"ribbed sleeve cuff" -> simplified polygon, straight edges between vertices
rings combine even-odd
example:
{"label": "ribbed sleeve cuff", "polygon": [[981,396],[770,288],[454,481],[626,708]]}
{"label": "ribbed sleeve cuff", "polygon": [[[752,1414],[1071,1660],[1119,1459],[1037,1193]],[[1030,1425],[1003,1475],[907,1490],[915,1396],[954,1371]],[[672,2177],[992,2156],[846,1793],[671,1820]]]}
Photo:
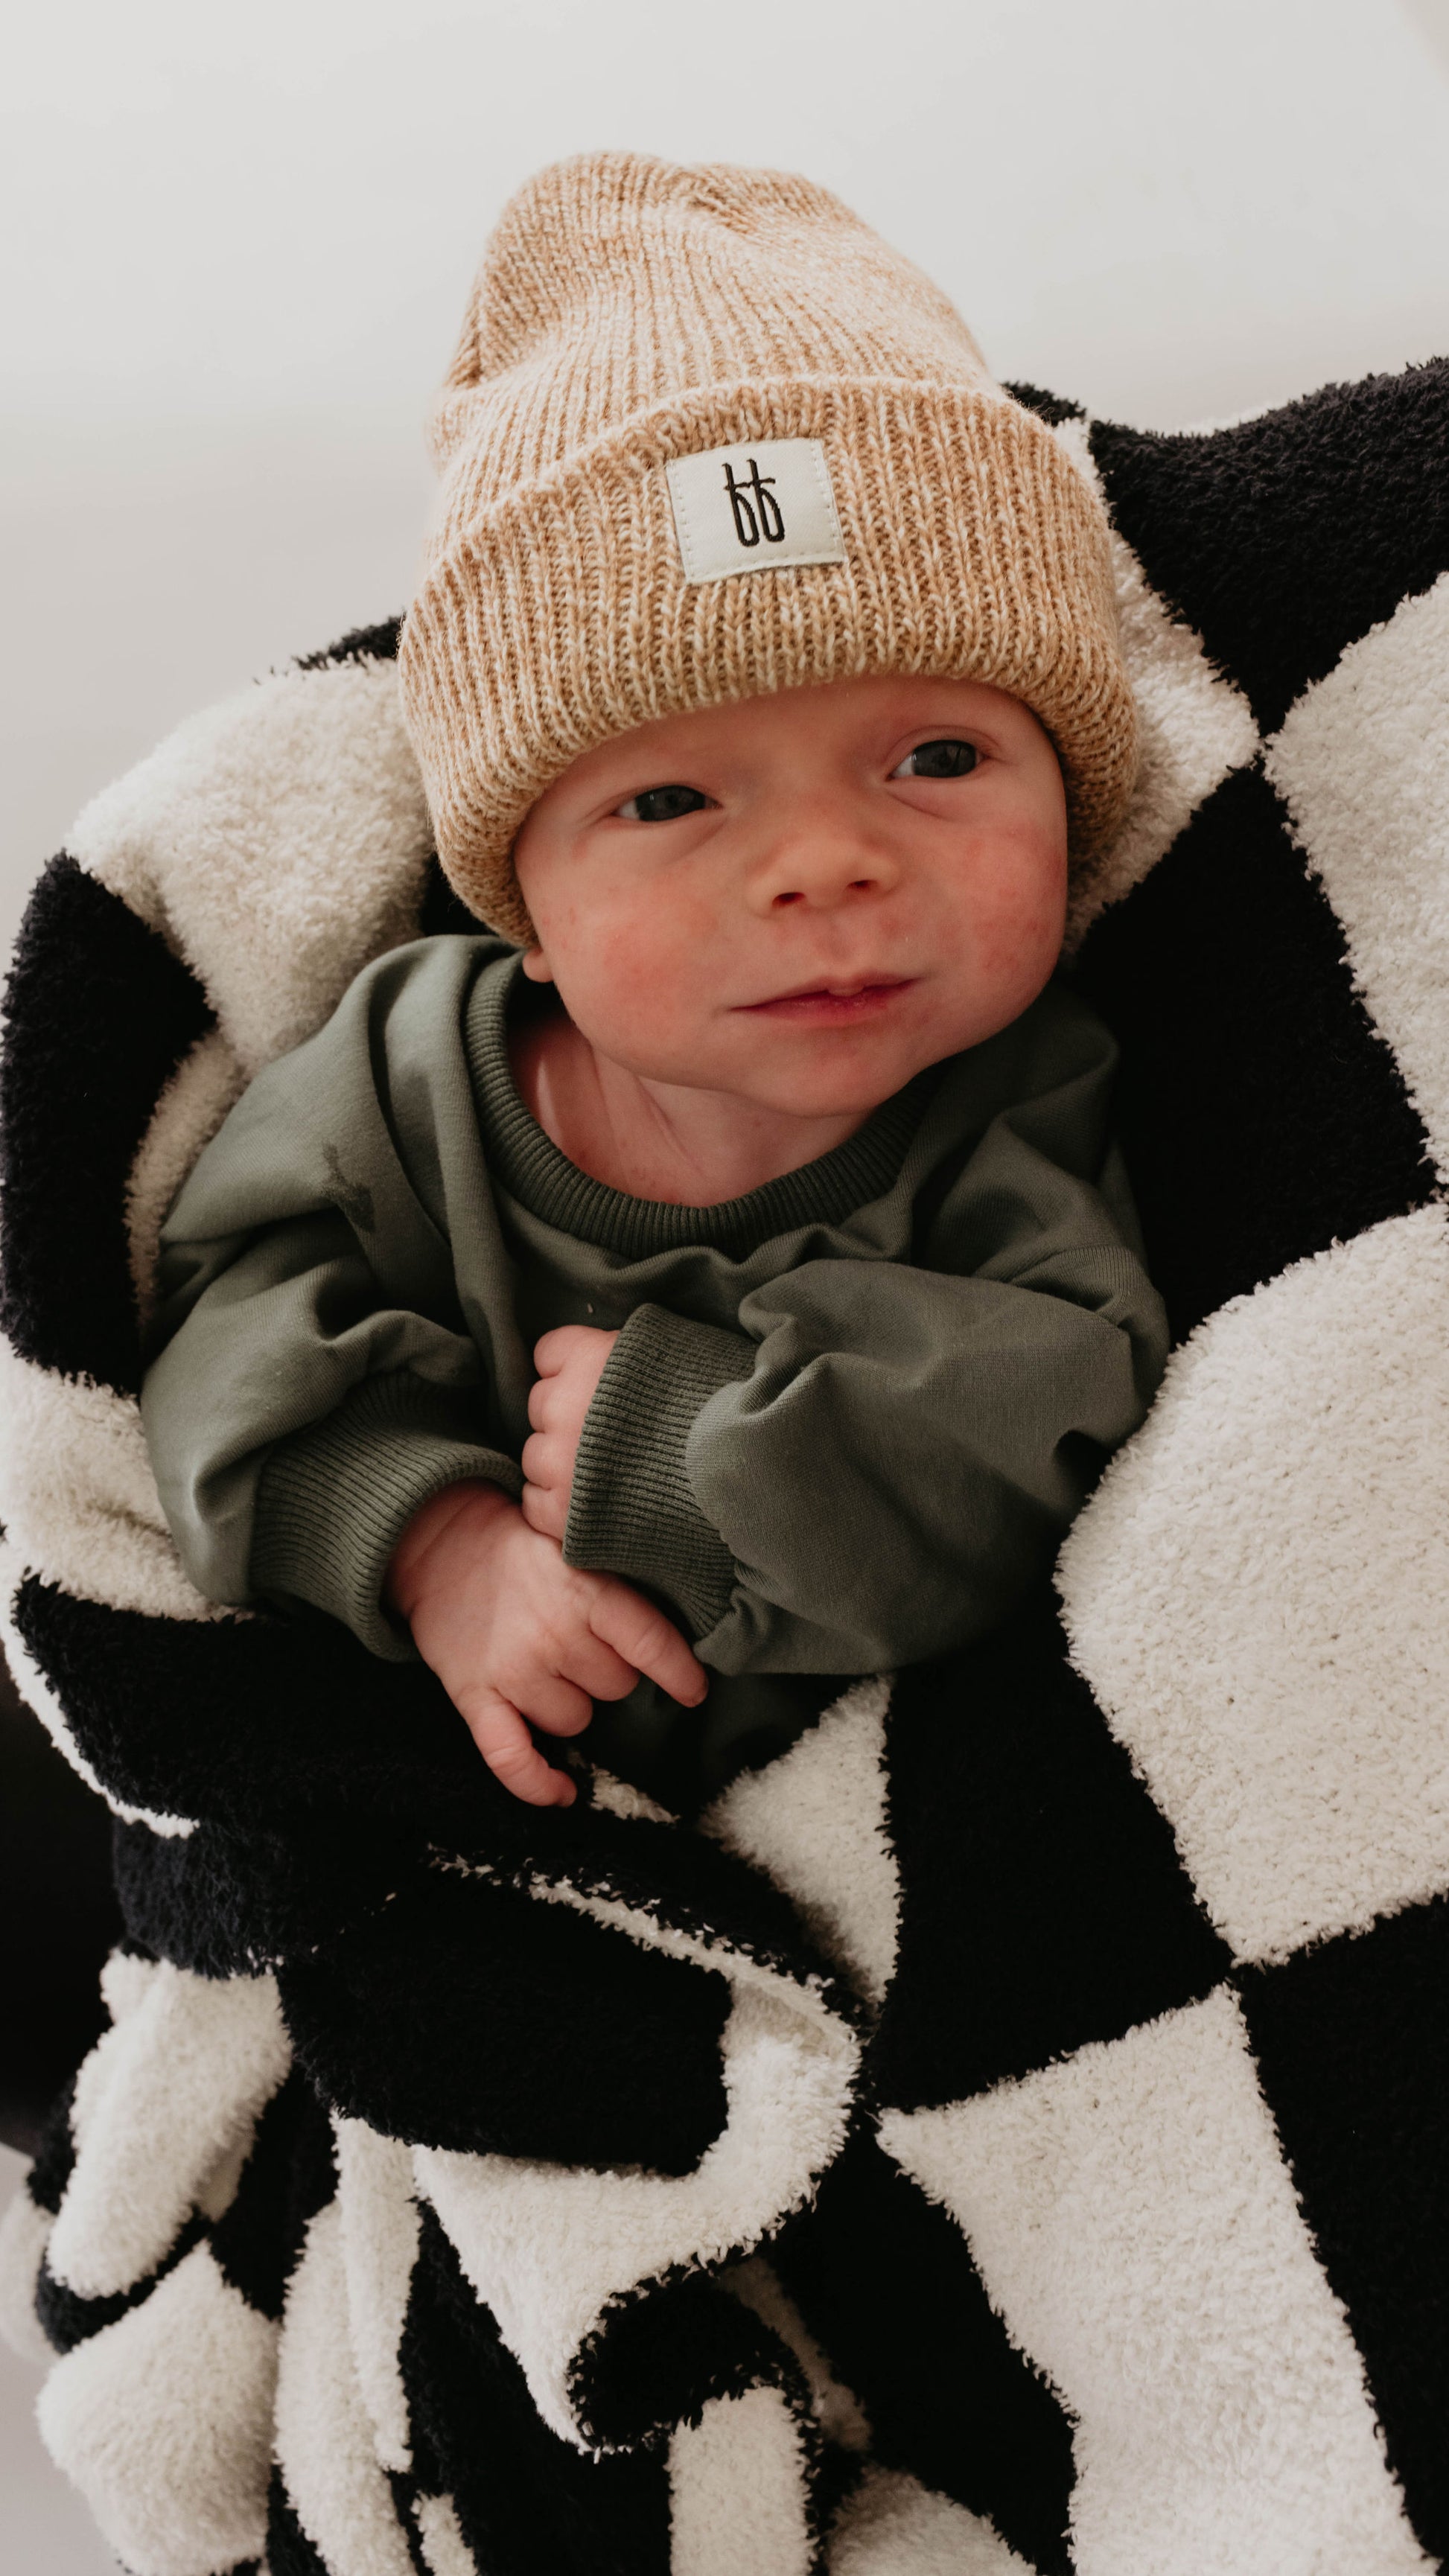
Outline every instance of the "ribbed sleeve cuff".
{"label": "ribbed sleeve cuff", "polygon": [[259,1483],[249,1575],[253,1593],[289,1607],[303,1601],[342,1620],[374,1654],[389,1660],[408,1660],[414,1652],[408,1632],[382,1606],[382,1588],[394,1549],[412,1516],[437,1493],[454,1482],[478,1479],[496,1483],[516,1497],[522,1490],[522,1472],[511,1457],[460,1435],[459,1416],[467,1404],[467,1395],[437,1387],[404,1371],[364,1382],[323,1422],[278,1445],[266,1463]]}
{"label": "ribbed sleeve cuff", "polygon": [[570,1564],[641,1582],[669,1596],[700,1636],[716,1626],[729,1606],[735,1580],[733,1554],[700,1510],[685,1471],[685,1449],[699,1411],[721,1387],[750,1377],[757,1347],[750,1339],[646,1305],[635,1310],[620,1332],[586,1416],[578,1446],[564,1554]]}

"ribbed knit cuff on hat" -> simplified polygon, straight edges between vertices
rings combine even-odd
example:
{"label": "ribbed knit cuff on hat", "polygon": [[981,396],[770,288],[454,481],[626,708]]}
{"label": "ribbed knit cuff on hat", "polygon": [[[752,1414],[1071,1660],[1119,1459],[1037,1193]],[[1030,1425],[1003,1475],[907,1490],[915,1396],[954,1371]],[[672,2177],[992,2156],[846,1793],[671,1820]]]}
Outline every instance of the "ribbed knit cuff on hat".
{"label": "ribbed knit cuff on hat", "polygon": [[[1136,715],[1120,661],[1102,507],[1059,442],[1037,418],[993,388],[882,383],[787,382],[713,388],[639,416],[482,514],[452,553],[438,552],[408,612],[398,657],[404,710],[426,783],[441,861],[461,895],[495,928],[522,943],[532,935],[509,853],[534,801],[583,751],[661,716],[798,686],[890,673],[973,678],[1020,698],[1044,723],[1063,766],[1074,866],[1089,869],[1118,826],[1136,770]],[[670,458],[745,440],[753,434],[820,441],[846,540],[845,560],[689,584],[679,557],[664,468]]]}
{"label": "ribbed knit cuff on hat", "polygon": [[564,1553],[568,1563],[646,1584],[675,1602],[698,1637],[713,1629],[728,1610],[737,1572],[732,1552],[699,1508],[687,1476],[684,1453],[697,1416],[718,1389],[751,1376],[757,1346],[748,1338],[647,1305],[635,1309],[619,1334],[586,1416],[578,1447]]}
{"label": "ribbed knit cuff on hat", "polygon": [[256,1595],[289,1608],[304,1603],[342,1620],[371,1652],[388,1661],[409,1660],[415,1652],[407,1631],[383,1606],[382,1591],[392,1554],[410,1519],[450,1483],[489,1480],[517,1498],[524,1482],[517,1461],[460,1433],[456,1398],[404,1371],[365,1381],[323,1422],[277,1446],[266,1463],[259,1484],[249,1574]]}

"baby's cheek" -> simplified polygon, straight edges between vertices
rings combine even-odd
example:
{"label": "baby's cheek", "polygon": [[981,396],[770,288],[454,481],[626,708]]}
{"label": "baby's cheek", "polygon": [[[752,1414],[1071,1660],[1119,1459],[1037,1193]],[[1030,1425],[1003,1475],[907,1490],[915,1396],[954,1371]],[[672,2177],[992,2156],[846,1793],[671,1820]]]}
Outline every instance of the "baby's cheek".
{"label": "baby's cheek", "polygon": [[664,903],[654,907],[637,907],[624,917],[599,925],[594,945],[594,969],[601,987],[631,1003],[659,986],[672,984],[680,966],[675,926]]}
{"label": "baby's cheek", "polygon": [[651,882],[625,907],[612,907],[598,925],[597,954],[617,990],[650,996],[702,984],[717,959],[721,928],[714,906],[700,900],[682,871],[661,884]]}
{"label": "baby's cheek", "polygon": [[1017,847],[1001,854],[1001,863],[978,878],[968,929],[968,942],[982,987],[1017,1009],[1023,1009],[1047,981],[1057,962],[1064,933],[1066,892],[1065,858],[1056,847],[1050,845]]}
{"label": "baby's cheek", "polygon": [[665,895],[654,903],[632,906],[597,923],[588,946],[586,970],[590,1012],[596,1024],[589,1034],[607,1044],[606,1030],[618,1038],[643,1033],[662,1038],[675,1024],[687,1024],[706,979],[701,962],[701,940],[687,918]]}
{"label": "baby's cheek", "polygon": [[987,913],[982,925],[982,953],[984,961],[997,972],[1008,977],[1035,970],[1044,954],[1054,958],[1060,944],[1063,926],[1062,906],[1044,893],[1022,895]]}

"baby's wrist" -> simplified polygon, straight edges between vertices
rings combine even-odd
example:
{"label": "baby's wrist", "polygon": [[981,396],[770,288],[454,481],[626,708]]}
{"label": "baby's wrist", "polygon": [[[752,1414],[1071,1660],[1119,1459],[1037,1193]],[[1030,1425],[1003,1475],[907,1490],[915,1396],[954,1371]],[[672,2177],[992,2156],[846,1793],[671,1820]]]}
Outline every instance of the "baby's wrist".
{"label": "baby's wrist", "polygon": [[446,1540],[466,1537],[471,1547],[485,1541],[501,1521],[519,1517],[518,1505],[502,1487],[479,1478],[450,1484],[428,1499],[408,1522],[390,1558],[382,1596],[389,1611],[409,1623],[427,1586],[428,1569]]}

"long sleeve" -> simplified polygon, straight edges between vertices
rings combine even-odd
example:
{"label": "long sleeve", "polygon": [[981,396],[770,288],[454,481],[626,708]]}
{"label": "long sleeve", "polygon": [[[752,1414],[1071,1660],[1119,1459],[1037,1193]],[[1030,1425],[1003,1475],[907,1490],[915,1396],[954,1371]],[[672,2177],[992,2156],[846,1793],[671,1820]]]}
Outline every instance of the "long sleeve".
{"label": "long sleeve", "polygon": [[[379,1603],[385,1567],[408,1519],[435,1491],[468,1475],[522,1488],[516,1459],[528,1360],[506,1320],[506,1295],[491,1317],[459,1296],[449,1226],[485,1227],[489,1207],[480,1169],[468,1206],[448,1205],[448,1135],[480,1160],[458,1027],[468,986],[463,958],[408,950],[372,969],[320,1035],[258,1077],[199,1162],[165,1228],[152,1358],[143,1386],[143,1417],[162,1502],[188,1572],[207,1597],[230,1603],[310,1604],[343,1619],[380,1656],[403,1657],[412,1649]],[[400,1138],[399,1092],[426,1078],[429,1117],[410,1112],[410,1131],[445,1140],[429,1170]]]}
{"label": "long sleeve", "polygon": [[996,1117],[953,1179],[927,1186],[917,1204],[916,1259],[808,1259],[747,1294],[732,1335],[647,1305],[626,1322],[585,1424],[566,1548],[573,1561],[653,1580],[686,1612],[704,1660],[722,1671],[869,1671],[941,1652],[995,1624],[1052,1554],[1107,1457],[1142,1420],[1166,1361],[1166,1318],[1137,1251],[1134,1217],[1104,1125],[1113,1057],[1108,1035],[1080,1013],[1066,1078]]}

